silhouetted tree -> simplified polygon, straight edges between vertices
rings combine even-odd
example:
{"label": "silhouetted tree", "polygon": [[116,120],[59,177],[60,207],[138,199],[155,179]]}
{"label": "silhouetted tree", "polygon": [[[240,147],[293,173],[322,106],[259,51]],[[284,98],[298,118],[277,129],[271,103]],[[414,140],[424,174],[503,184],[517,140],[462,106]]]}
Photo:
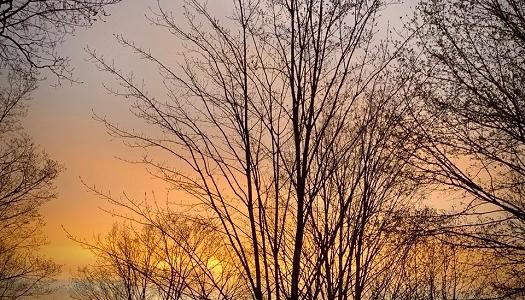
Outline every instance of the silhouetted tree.
{"label": "silhouetted tree", "polygon": [[434,236],[423,236],[415,240],[405,259],[401,261],[397,273],[393,276],[398,282],[389,289],[386,294],[391,299],[493,299],[494,295],[490,287],[490,280],[483,274],[484,270],[481,266],[488,257],[476,249],[467,248],[453,245],[454,236],[451,241],[445,241]]}
{"label": "silhouetted tree", "polygon": [[50,291],[50,278],[58,273],[59,266],[37,254],[38,248],[46,242],[41,234],[43,221],[39,213],[40,206],[55,196],[53,182],[57,175],[60,168],[57,163],[41,152],[21,130],[20,119],[25,113],[25,102],[29,94],[35,87],[34,81],[28,81],[13,74],[9,78],[9,84],[0,90],[0,265],[0,298],[16,299],[21,296],[44,294]]}
{"label": "silhouetted tree", "polygon": [[[396,78],[389,67],[399,48],[391,46],[389,36],[382,43],[375,35],[380,11],[387,6],[384,1],[234,1],[233,16],[223,23],[212,15],[200,1],[185,1],[186,24],[179,26],[170,13],[160,7],[153,19],[157,24],[168,28],[186,48],[179,66],[173,67],[123,37],[118,37],[121,43],[160,68],[168,95],[158,98],[148,94],[146,87],[92,51],[92,57],[102,69],[118,78],[121,89],[111,91],[132,100],[135,115],[160,130],[159,135],[128,130],[103,119],[112,134],[148,151],[162,150],[173,157],[179,167],[147,157],[143,161],[161,178],[201,202],[201,213],[209,213],[219,224],[230,251],[238,259],[242,280],[254,299],[310,299],[336,297],[340,299],[371,297],[368,284],[386,273],[394,260],[402,257],[404,240],[387,232],[395,223],[395,216],[403,211],[414,190],[408,159],[398,148],[407,138],[403,136],[404,102],[394,103],[403,81]],[[134,206],[133,202],[112,200],[125,207]],[[146,208],[135,211],[142,221]],[[399,250],[400,256],[388,255],[387,247],[392,251]]]}
{"label": "silhouetted tree", "polygon": [[152,299],[153,295],[152,284],[146,279],[155,271],[156,265],[154,249],[157,240],[152,231],[146,229],[140,233],[124,225],[119,226],[115,225],[103,240],[98,240],[97,247],[87,247],[93,252],[97,258],[96,264],[89,267],[81,268],[78,273],[78,277],[74,280],[72,288],[72,297],[76,299],[115,299],[141,300]]}
{"label": "silhouetted tree", "polygon": [[[441,229],[447,233],[458,234],[455,243],[493,250],[494,258],[490,261],[497,262],[498,277],[505,278],[499,285],[505,297],[523,297],[525,286],[522,279],[525,274],[525,163],[525,97],[525,2],[518,0],[456,0],[452,1],[422,1],[419,5],[414,23],[417,28],[417,50],[422,52],[407,60],[414,73],[417,83],[411,96],[423,99],[412,109],[419,133],[416,139],[425,150],[418,153],[418,166],[429,181],[451,191],[464,191],[456,194],[463,200],[455,202],[454,224]],[[457,222],[458,216],[463,221]]]}
{"label": "silhouetted tree", "polygon": [[67,35],[73,33],[76,28],[90,26],[99,16],[104,15],[104,7],[121,0],[83,0],[0,0],[0,186],[0,298],[15,299],[25,296],[36,296],[49,293],[52,289],[50,285],[51,278],[59,272],[59,266],[53,262],[38,255],[38,249],[47,242],[42,234],[43,222],[39,210],[42,205],[55,197],[53,183],[60,169],[59,165],[36,147],[21,127],[20,120],[25,115],[27,102],[41,77],[40,70],[46,69],[52,72],[57,79],[72,79],[67,59],[58,55],[57,49]]}
{"label": "silhouetted tree", "polygon": [[407,132],[403,131],[404,115],[407,111],[407,107],[395,97],[396,91],[388,88],[399,86],[393,73],[384,73],[382,80],[392,85],[375,85],[381,87],[366,94],[367,101],[363,101],[361,107],[355,109],[353,118],[347,120],[347,139],[341,139],[330,145],[333,141],[332,136],[327,134],[323,146],[329,145],[330,149],[320,158],[319,165],[327,169],[328,178],[321,187],[320,195],[313,208],[307,237],[312,246],[305,249],[305,255],[310,258],[305,264],[304,269],[310,272],[306,285],[309,299],[367,299],[388,298],[390,290],[397,284],[397,274],[402,266],[408,252],[412,251],[412,230],[401,231],[396,229],[408,220],[407,216],[415,211],[417,184],[412,179],[412,171],[403,145]]}
{"label": "silhouetted tree", "polygon": [[97,261],[94,265],[80,269],[72,288],[72,297],[76,299],[167,299],[244,299],[247,295],[241,293],[242,287],[237,265],[225,250],[220,236],[208,221],[191,219],[182,215],[172,215],[156,211],[154,219],[150,219],[151,224],[143,225],[139,232],[129,224],[116,225],[104,240],[97,240],[92,242],[80,241],[83,245],[95,254]]}
{"label": "silhouetted tree", "polygon": [[71,79],[71,71],[67,58],[59,55],[57,51],[58,46],[63,42],[67,35],[72,34],[77,28],[89,26],[106,14],[104,8],[108,5],[117,3],[122,0],[0,0],[0,69],[21,72],[27,76],[34,76],[40,69],[48,69],[60,79],[66,78]]}

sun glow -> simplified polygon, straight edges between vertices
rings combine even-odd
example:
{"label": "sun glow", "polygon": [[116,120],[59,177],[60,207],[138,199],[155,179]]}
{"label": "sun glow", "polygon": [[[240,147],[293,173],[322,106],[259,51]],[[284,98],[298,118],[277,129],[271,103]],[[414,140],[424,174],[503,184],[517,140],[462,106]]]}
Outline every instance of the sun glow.
{"label": "sun glow", "polygon": [[207,265],[207,269],[213,273],[213,275],[221,275],[223,270],[220,260],[213,256],[211,256],[208,260]]}
{"label": "sun glow", "polygon": [[170,264],[166,261],[164,260],[159,261],[156,265],[156,268],[160,270],[165,271],[170,270],[171,268]]}

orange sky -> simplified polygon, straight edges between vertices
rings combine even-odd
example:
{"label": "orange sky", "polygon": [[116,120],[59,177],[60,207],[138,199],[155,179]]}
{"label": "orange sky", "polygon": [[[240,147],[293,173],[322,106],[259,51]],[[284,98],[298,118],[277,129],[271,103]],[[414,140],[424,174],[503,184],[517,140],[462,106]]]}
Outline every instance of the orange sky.
{"label": "orange sky", "polygon": [[[107,203],[86,191],[79,178],[88,184],[96,186],[115,195],[125,191],[131,196],[143,198],[145,193],[155,192],[157,198],[166,198],[166,187],[161,181],[152,179],[140,165],[131,165],[120,160],[115,157],[134,158],[141,154],[131,151],[119,141],[113,140],[107,135],[103,126],[92,119],[92,110],[101,115],[105,115],[121,124],[140,128],[140,123],[130,118],[129,106],[120,99],[110,95],[103,89],[102,82],[111,82],[108,76],[98,71],[92,63],[87,61],[87,55],[83,49],[88,46],[127,70],[134,71],[152,85],[152,91],[156,91],[156,69],[146,66],[129,52],[118,45],[113,35],[121,34],[152,50],[154,54],[169,59],[179,50],[177,42],[163,29],[152,26],[144,16],[150,6],[155,9],[157,0],[129,0],[109,9],[111,15],[88,30],[79,31],[75,36],[69,37],[61,49],[61,54],[70,57],[75,76],[85,83],[72,85],[65,83],[57,89],[48,85],[53,81],[42,82],[29,105],[29,113],[24,121],[26,130],[33,138],[50,156],[63,164],[66,169],[57,180],[58,198],[44,206],[42,211],[47,223],[45,228],[50,244],[43,249],[46,254],[64,266],[62,278],[69,278],[76,268],[91,261],[90,255],[76,244],[66,238],[62,225],[71,233],[79,237],[88,239],[97,234],[105,234],[115,219],[101,211],[98,207],[108,207]],[[231,1],[210,1],[214,12],[228,11]],[[161,1],[164,7],[173,2],[180,4],[181,1]],[[176,15],[177,5],[172,5]],[[403,14],[399,8],[398,13]]]}
{"label": "orange sky", "polygon": [[106,115],[122,124],[136,125],[128,116],[127,104],[107,93],[101,85],[107,78],[90,62],[86,61],[87,55],[84,49],[87,45],[130,69],[139,70],[142,75],[148,76],[147,70],[138,65],[132,57],[116,43],[113,34],[124,34],[154,49],[164,49],[162,32],[149,26],[144,15],[149,6],[157,5],[155,1],[129,0],[109,10],[112,15],[103,22],[98,23],[88,30],[79,31],[75,36],[69,38],[62,48],[62,54],[71,58],[71,64],[75,69],[74,73],[84,84],[73,84],[65,83],[60,87],[56,88],[49,86],[49,82],[42,82],[30,101],[28,117],[24,120],[26,130],[33,138],[50,156],[63,164],[66,169],[58,178],[57,183],[59,195],[57,199],[44,206],[43,213],[47,223],[45,230],[51,244],[42,250],[65,267],[63,277],[69,277],[70,271],[75,270],[77,266],[89,261],[89,255],[73,242],[67,239],[62,225],[71,233],[81,237],[90,238],[94,234],[106,232],[115,219],[102,212],[98,207],[108,207],[105,202],[88,192],[81,182],[80,178],[90,185],[95,185],[103,190],[118,194],[123,191],[135,197],[144,197],[144,193],[167,194],[162,182],[152,179],[141,166],[123,162],[115,157],[132,158],[137,156],[118,141],[113,140],[107,135],[103,126],[92,119],[92,111],[102,115]]}

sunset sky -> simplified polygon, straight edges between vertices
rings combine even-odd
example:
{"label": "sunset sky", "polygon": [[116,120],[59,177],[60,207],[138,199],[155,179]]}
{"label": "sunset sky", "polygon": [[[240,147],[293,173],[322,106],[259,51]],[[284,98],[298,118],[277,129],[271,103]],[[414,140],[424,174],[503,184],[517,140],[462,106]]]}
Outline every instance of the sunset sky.
{"label": "sunset sky", "polygon": [[[58,198],[45,205],[42,212],[47,223],[44,230],[50,244],[41,250],[47,255],[63,266],[62,279],[69,278],[76,268],[91,261],[91,256],[76,243],[68,239],[62,227],[77,237],[89,239],[98,234],[104,234],[117,219],[112,217],[100,209],[111,209],[108,203],[89,192],[82,182],[118,196],[122,191],[135,198],[153,197],[153,192],[157,200],[167,199],[167,186],[147,173],[143,166],[130,164],[118,158],[133,160],[140,156],[140,152],[132,151],[120,141],[112,139],[106,132],[104,126],[93,119],[93,113],[107,117],[122,125],[146,130],[139,121],[130,118],[129,105],[119,98],[109,94],[103,87],[103,83],[114,84],[110,77],[98,71],[93,63],[87,60],[86,46],[93,49],[124,70],[132,71],[140,78],[144,78],[151,91],[163,98],[159,85],[157,70],[142,63],[139,58],[120,46],[114,38],[114,34],[120,34],[149,49],[160,57],[174,61],[180,46],[164,29],[153,26],[145,16],[151,8],[156,9],[157,1],[149,0],[128,0],[108,9],[110,16],[86,30],[79,30],[75,36],[68,37],[60,50],[62,55],[69,57],[74,68],[74,77],[80,80],[81,84],[62,83],[59,87],[50,86],[56,79],[48,74],[48,80],[40,83],[29,104],[28,114],[24,121],[26,131],[42,149],[66,168],[56,181]],[[231,1],[208,1],[218,15],[228,13]],[[180,12],[180,1],[161,1],[162,6],[172,10],[175,15]],[[396,6],[392,14],[402,16],[407,12],[406,7]],[[190,201],[177,195],[178,199],[172,199],[176,193],[169,193],[170,201]]]}
{"label": "sunset sky", "polygon": [[[88,59],[85,50],[87,46],[97,50],[130,70],[137,69],[136,59],[118,45],[113,34],[121,34],[130,36],[142,44],[146,44],[153,49],[161,49],[167,45],[163,40],[162,32],[149,25],[144,15],[149,6],[156,5],[156,1],[133,0],[124,2],[109,9],[111,15],[88,30],[82,30],[68,39],[61,49],[64,56],[70,57],[76,78],[84,83],[78,84],[63,83],[60,87],[49,86],[56,80],[51,75],[46,82],[41,83],[39,89],[34,93],[25,122],[26,130],[41,147],[54,159],[58,160],[65,168],[57,181],[58,198],[44,206],[43,213],[47,223],[45,231],[49,239],[49,245],[43,250],[59,263],[64,264],[63,277],[69,277],[70,272],[80,265],[89,261],[89,255],[73,242],[68,240],[62,226],[71,233],[79,237],[90,238],[95,234],[106,232],[115,220],[107,214],[102,212],[100,208],[108,208],[107,203],[87,191],[82,182],[99,187],[114,194],[125,192],[134,197],[144,197],[144,193],[155,191],[162,196],[167,194],[161,182],[153,180],[144,170],[142,166],[126,163],[117,158],[134,158],[128,148],[106,134],[104,126],[93,120],[93,112],[108,116],[123,123],[129,122],[127,105],[119,99],[108,94],[102,85],[106,78]],[[145,69],[140,68],[141,75],[147,76]]]}
{"label": "sunset sky", "polygon": [[[140,157],[140,152],[132,151],[118,140],[113,139],[107,134],[103,125],[93,119],[94,114],[106,116],[122,125],[147,130],[140,122],[131,118],[128,104],[107,92],[102,83],[114,84],[111,78],[99,71],[93,62],[89,61],[86,47],[93,49],[125,70],[134,72],[138,78],[142,78],[162,97],[156,69],[141,63],[140,59],[118,44],[114,35],[121,35],[137,42],[163,58],[175,57],[180,50],[179,46],[166,30],[153,26],[146,16],[151,16],[150,9],[156,9],[158,1],[142,0],[128,0],[107,9],[110,14],[103,22],[95,23],[91,28],[78,31],[75,36],[69,36],[60,50],[61,55],[69,57],[74,71],[74,76],[81,84],[64,82],[58,87],[51,86],[57,81],[52,75],[47,75],[48,79],[40,84],[29,103],[28,116],[23,120],[26,131],[42,149],[66,168],[57,179],[58,198],[45,205],[42,212],[47,223],[45,229],[50,244],[42,250],[59,263],[64,265],[63,276],[67,278],[78,266],[90,261],[90,254],[68,238],[62,227],[77,237],[90,239],[94,235],[106,233],[115,219],[100,209],[112,209],[106,202],[89,192],[82,182],[114,195],[124,193],[135,198],[152,198],[154,192],[157,200],[165,200],[168,194],[167,186],[147,173],[143,166],[123,162]],[[161,1],[163,7],[170,8],[176,15],[180,10],[180,1]],[[214,11],[226,13],[230,1],[223,1]],[[184,201],[184,199],[169,199],[172,201]]]}

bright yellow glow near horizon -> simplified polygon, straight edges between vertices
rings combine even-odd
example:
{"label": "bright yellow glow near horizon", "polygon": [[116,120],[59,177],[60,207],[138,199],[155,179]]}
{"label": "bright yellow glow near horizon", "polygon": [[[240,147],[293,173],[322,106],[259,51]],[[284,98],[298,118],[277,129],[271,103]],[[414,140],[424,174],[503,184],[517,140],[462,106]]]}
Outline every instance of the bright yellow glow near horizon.
{"label": "bright yellow glow near horizon", "polygon": [[215,276],[220,276],[222,273],[223,269],[220,260],[213,256],[208,259],[207,266],[208,270],[210,270],[213,274]]}
{"label": "bright yellow glow near horizon", "polygon": [[[101,84],[114,82],[110,77],[102,73],[90,62],[84,49],[88,46],[127,71],[134,71],[139,79],[143,78],[151,85],[149,90],[159,97],[166,97],[161,85],[157,68],[144,65],[143,61],[115,41],[114,34],[120,34],[151,50],[153,54],[166,59],[168,63],[174,63],[173,56],[180,50],[180,43],[172,38],[165,29],[151,26],[144,14],[157,5],[155,0],[128,0],[108,9],[110,15],[105,22],[99,22],[87,30],[81,30],[75,35],[67,38],[60,54],[71,59],[75,77],[84,83],[71,85],[67,83],[55,88],[49,85],[56,81],[48,74],[49,80],[42,82],[29,103],[28,115],[24,122],[25,130],[43,150],[66,167],[56,182],[58,198],[44,205],[42,212],[46,222],[45,230],[49,243],[40,251],[63,266],[63,272],[60,278],[70,278],[77,268],[93,262],[93,255],[76,243],[68,239],[63,228],[76,237],[89,240],[98,235],[104,236],[118,219],[103,211],[112,209],[111,205],[87,190],[82,182],[118,197],[124,192],[133,199],[156,199],[161,205],[167,198],[174,203],[187,203],[193,200],[182,193],[167,192],[168,186],[160,180],[152,178],[142,165],[130,164],[118,159],[137,159],[143,154],[135,149],[131,149],[108,136],[102,124],[93,120],[93,111],[101,116],[106,116],[120,125],[138,129],[149,130],[131,117],[128,103],[107,93]],[[224,0],[208,3],[218,15],[229,14],[232,2]],[[223,266],[217,257],[209,257],[206,267],[218,277],[223,271]],[[180,5],[181,1],[160,1],[163,6]],[[181,12],[173,10],[175,16]]]}

